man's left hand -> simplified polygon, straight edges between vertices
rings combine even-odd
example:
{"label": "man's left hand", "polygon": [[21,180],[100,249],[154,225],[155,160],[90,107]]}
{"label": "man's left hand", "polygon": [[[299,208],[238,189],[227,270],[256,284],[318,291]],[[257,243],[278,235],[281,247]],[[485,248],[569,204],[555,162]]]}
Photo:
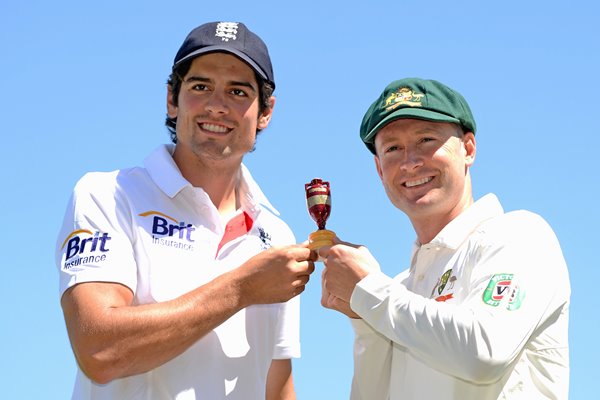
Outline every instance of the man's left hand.
{"label": "man's left hand", "polygon": [[[341,241],[336,237],[332,246],[323,247],[319,250],[319,254],[322,259],[325,266],[322,277],[323,283],[323,290],[327,292],[329,296],[333,296],[344,302],[349,303],[353,291],[357,283],[365,277],[371,272],[380,270],[379,265],[366,247]],[[323,295],[322,304],[324,299]]]}

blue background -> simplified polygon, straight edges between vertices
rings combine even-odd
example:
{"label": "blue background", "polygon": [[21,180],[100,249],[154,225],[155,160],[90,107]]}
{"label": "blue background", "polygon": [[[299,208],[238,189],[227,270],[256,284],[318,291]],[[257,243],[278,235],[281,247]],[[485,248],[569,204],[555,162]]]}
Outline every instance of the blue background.
{"label": "blue background", "polygon": [[[569,265],[573,292],[570,329],[571,399],[593,399],[597,392],[597,348],[599,262],[596,257],[598,212],[598,135],[600,50],[596,1],[479,1],[375,2],[323,1],[274,2],[222,1],[102,1],[28,1],[0,3],[0,111],[2,120],[0,265],[4,271],[0,286],[4,312],[0,333],[1,357],[0,398],[64,399],[70,396],[76,366],[68,342],[58,298],[58,275],[54,262],[54,244],[72,186],[87,170],[106,171],[140,164],[146,155],[169,138],[164,127],[166,82],[174,54],[189,31],[201,23],[217,20],[244,22],[268,43],[275,69],[277,103],[271,126],[260,135],[256,151],[246,157],[246,164],[302,242],[315,227],[306,210],[303,185],[315,176],[331,181],[334,208],[327,225],[345,240],[367,245],[390,276],[406,268],[414,235],[407,218],[389,204],[375,171],[372,157],[357,137],[362,114],[387,83],[400,77],[415,76],[438,79],[461,92],[469,101],[478,124],[478,157],[472,171],[476,199],[489,192],[496,193],[507,210],[525,208],[541,214],[554,227]],[[352,372],[352,331],[345,317],[320,307],[320,265],[302,298],[303,357],[293,363],[298,399],[347,399]]]}

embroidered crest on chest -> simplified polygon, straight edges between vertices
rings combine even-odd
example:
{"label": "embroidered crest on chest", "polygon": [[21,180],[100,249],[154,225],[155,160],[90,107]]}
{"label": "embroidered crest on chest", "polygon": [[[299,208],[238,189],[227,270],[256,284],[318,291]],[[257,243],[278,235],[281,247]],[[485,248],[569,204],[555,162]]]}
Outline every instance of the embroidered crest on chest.
{"label": "embroidered crest on chest", "polygon": [[258,228],[259,233],[259,237],[262,243],[262,249],[265,250],[271,247],[272,247],[271,241],[272,239],[271,235],[265,231],[262,227]]}
{"label": "embroidered crest on chest", "polygon": [[448,269],[450,270],[445,271],[443,275],[437,280],[436,284],[432,290],[430,297],[432,297],[437,293],[437,297],[434,299],[439,302],[443,302],[449,300],[453,298],[453,292],[447,293],[443,295],[441,294],[445,291],[448,292],[454,289],[454,286],[457,279],[456,275],[452,275],[452,269]]}

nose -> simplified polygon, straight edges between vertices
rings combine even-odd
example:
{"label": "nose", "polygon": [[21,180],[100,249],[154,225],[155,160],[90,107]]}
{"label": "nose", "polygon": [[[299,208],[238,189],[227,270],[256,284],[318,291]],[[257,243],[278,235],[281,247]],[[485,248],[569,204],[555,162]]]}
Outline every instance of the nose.
{"label": "nose", "polygon": [[423,158],[419,152],[414,149],[408,148],[403,151],[402,158],[400,164],[401,169],[407,171],[411,171],[417,169],[423,165]]}
{"label": "nose", "polygon": [[229,111],[223,94],[217,91],[213,91],[208,98],[204,108],[210,113],[213,114],[225,114]]}

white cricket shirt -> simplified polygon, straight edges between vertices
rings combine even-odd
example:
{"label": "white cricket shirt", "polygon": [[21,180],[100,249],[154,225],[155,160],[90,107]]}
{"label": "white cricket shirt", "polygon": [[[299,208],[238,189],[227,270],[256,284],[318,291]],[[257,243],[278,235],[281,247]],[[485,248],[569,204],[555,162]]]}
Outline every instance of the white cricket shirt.
{"label": "white cricket shirt", "polygon": [[568,315],[570,288],[568,272],[557,238],[546,222],[539,216],[526,211],[504,212],[496,197],[490,194],[476,202],[444,228],[430,243],[415,246],[410,269],[391,279],[380,272],[368,274],[356,287],[351,297],[351,308],[364,319],[352,321],[356,333],[355,348],[355,371],[351,399],[424,400],[567,399],[569,376],[568,351]]}
{"label": "white cricket shirt", "polygon": [[[78,182],[67,210],[57,244],[56,259],[60,275],[60,294],[73,285],[92,281],[119,282],[134,291],[136,305],[171,300],[240,265],[252,256],[270,247],[295,243],[293,234],[266,198],[245,167],[241,166],[241,210],[225,227],[218,212],[204,190],[194,187],[183,178],[172,158],[173,145],[166,145],[159,148],[145,160],[145,167],[127,169],[106,173],[88,173]],[[266,378],[272,359],[286,359],[300,356],[299,327],[299,297],[286,303],[251,306],[239,312],[197,342],[180,356],[147,373],[115,380],[105,385],[94,384],[79,370],[77,375],[73,399],[264,399]]]}

